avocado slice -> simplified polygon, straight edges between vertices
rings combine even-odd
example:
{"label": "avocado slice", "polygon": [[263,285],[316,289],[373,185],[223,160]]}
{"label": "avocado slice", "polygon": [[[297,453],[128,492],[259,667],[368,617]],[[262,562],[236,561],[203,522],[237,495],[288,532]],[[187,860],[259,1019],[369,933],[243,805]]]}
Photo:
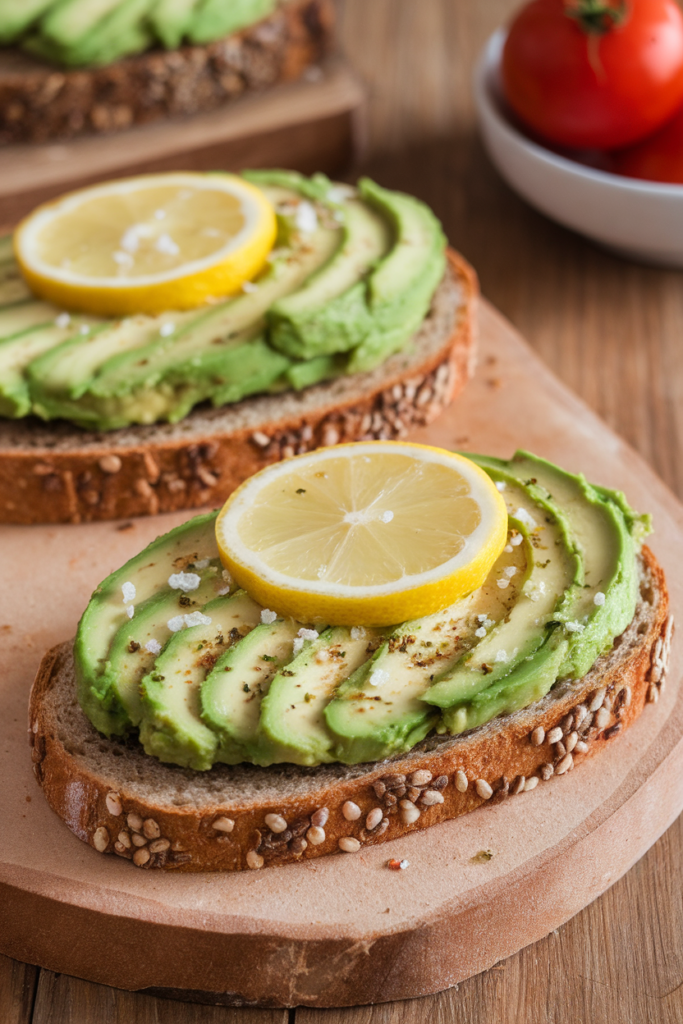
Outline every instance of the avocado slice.
{"label": "avocado slice", "polygon": [[214,762],[218,744],[218,736],[201,720],[200,689],[206,676],[224,650],[238,641],[259,623],[262,608],[243,591],[237,591],[234,595],[217,599],[206,604],[200,613],[193,613],[204,620],[176,632],[157,659],[152,671],[143,678],[141,685],[143,717],[140,727],[140,740],[146,752],[160,759],[198,770],[208,770]]}
{"label": "avocado slice", "polygon": [[369,306],[373,321],[373,330],[351,354],[347,369],[348,373],[365,372],[377,366],[391,354],[401,348],[416,331],[426,316],[435,290],[445,271],[446,261],[445,251],[446,241],[439,222],[427,205],[412,197],[385,189],[366,178],[359,182],[359,196],[391,222],[394,233],[394,245],[369,276],[367,284]]}
{"label": "avocado slice", "polygon": [[218,660],[201,687],[201,718],[218,736],[219,744],[215,759],[225,763],[234,764],[246,760],[258,764],[271,763],[259,740],[259,728],[261,705],[273,679],[292,659],[292,643],[300,627],[294,620],[278,620],[271,624],[263,623],[255,627],[246,637],[226,651]]}
{"label": "avocado slice", "polygon": [[[128,716],[111,692],[111,677],[107,670],[107,662],[112,642],[120,627],[128,621],[127,606],[135,607],[159,592],[167,590],[170,573],[197,571],[196,564],[215,562],[218,556],[215,534],[216,511],[194,518],[158,538],[101,583],[94,592],[79,624],[74,648],[78,698],[83,709],[97,729],[106,735],[125,732],[130,725]],[[134,597],[124,602],[123,584],[131,584],[135,589]]]}
{"label": "avocado slice", "polygon": [[13,258],[9,258],[0,264],[0,308],[22,302],[33,300],[33,296],[21,275],[19,268]]}
{"label": "avocado slice", "polygon": [[201,0],[187,31],[189,38],[194,44],[203,44],[233,33],[270,15],[276,7],[276,0],[224,0]]}
{"label": "avocado slice", "polygon": [[0,338],[0,415],[15,418],[26,416],[32,411],[32,402],[26,372],[30,364],[44,353],[62,344],[79,326],[79,320],[71,320],[67,326],[60,326],[54,322],[36,325],[4,338]]}
{"label": "avocado slice", "polygon": [[199,6],[200,0],[159,0],[149,13],[149,22],[155,34],[165,48],[170,50],[178,48],[187,34],[195,12]]}
{"label": "avocado slice", "polygon": [[49,8],[55,4],[55,0],[3,0],[0,15],[0,45],[9,45],[17,41]]}
{"label": "avocado slice", "polygon": [[[446,674],[477,643],[479,634],[502,629],[505,621],[514,611],[526,578],[527,552],[523,545],[509,546],[510,550],[502,553],[482,587],[438,613],[403,624],[384,640],[372,657],[345,681],[325,710],[327,725],[336,738],[334,749],[335,759],[348,763],[378,760],[409,749],[426,736],[439,720],[438,708],[425,703],[425,695],[435,677]],[[497,586],[500,577],[507,581],[504,588]]]}
{"label": "avocado slice", "polygon": [[231,588],[223,577],[220,561],[215,559],[200,570],[191,570],[202,579],[200,584],[189,593],[167,587],[135,607],[134,618],[125,620],[114,637],[101,679],[102,689],[109,688],[113,704],[119,703],[127,718],[127,724],[139,726],[143,712],[139,687],[144,676],[153,669],[155,659],[173,634],[168,624],[178,616],[200,610],[219,593],[229,593]]}
{"label": "avocado slice", "polygon": [[335,739],[327,726],[325,709],[339,684],[368,659],[368,642],[376,636],[374,631],[353,631],[346,627],[330,627],[317,638],[307,641],[302,650],[273,680],[261,704],[260,737],[262,764],[286,762],[304,765],[314,765],[338,760],[334,753]]}
{"label": "avocado slice", "polygon": [[[441,708],[448,708],[467,700],[509,675],[514,668],[528,659],[547,641],[553,623],[571,598],[583,585],[583,565],[563,514],[555,504],[539,496],[537,501],[529,492],[529,488],[516,481],[507,480],[503,493],[516,535],[511,539],[524,538],[528,556],[528,568],[519,597],[508,616],[459,661],[451,671],[440,674],[423,699]],[[490,469],[492,477],[502,479],[496,470]]]}
{"label": "avocado slice", "polygon": [[92,33],[106,16],[115,11],[122,0],[61,0],[48,10],[41,22],[41,34],[49,41],[56,45],[71,48]]}
{"label": "avocado slice", "polygon": [[[507,470],[512,477],[529,481],[529,491],[561,507],[584,562],[584,585],[569,596],[566,605],[555,617],[572,639],[567,656],[559,674],[581,678],[633,619],[638,598],[638,584],[635,555],[649,529],[649,519],[634,513],[621,493],[591,486],[582,474],[574,475],[528,452],[519,451],[507,465]],[[474,460],[492,474],[497,468],[491,460],[476,455]]]}
{"label": "avocado slice", "polygon": [[275,348],[297,359],[307,359],[346,351],[360,344],[372,328],[370,312],[367,306],[365,278],[369,272],[389,250],[392,242],[390,227],[386,220],[365,203],[357,199],[347,199],[339,210],[343,220],[342,243],[329,262],[308,279],[304,287],[274,303],[268,312],[269,338]]}

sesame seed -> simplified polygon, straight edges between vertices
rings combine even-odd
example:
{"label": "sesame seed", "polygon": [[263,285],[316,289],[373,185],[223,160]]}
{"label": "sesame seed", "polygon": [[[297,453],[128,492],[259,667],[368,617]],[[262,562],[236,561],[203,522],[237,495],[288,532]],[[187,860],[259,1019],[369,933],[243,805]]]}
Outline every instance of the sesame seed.
{"label": "sesame seed", "polygon": [[606,727],[610,719],[610,712],[607,708],[603,706],[596,712],[594,723],[598,729],[602,729]]}
{"label": "sesame seed", "polygon": [[545,739],[545,731],[543,727],[539,726],[532,731],[531,736],[531,743],[535,746],[541,746]]}
{"label": "sesame seed", "polygon": [[596,691],[587,709],[591,712],[595,712],[602,706],[604,699],[606,690],[604,688]]}
{"label": "sesame seed", "polygon": [[313,826],[324,827],[329,819],[329,808],[323,807],[314,812],[311,817],[311,822]]}
{"label": "sesame seed", "polygon": [[287,828],[287,822],[281,815],[274,813],[270,813],[265,816],[265,823],[271,831],[278,834],[284,832]]}
{"label": "sesame seed", "polygon": [[457,790],[462,793],[466,792],[468,788],[468,780],[466,774],[461,770],[457,770],[455,777],[455,785]]}
{"label": "sesame seed", "polygon": [[250,850],[246,856],[246,862],[249,868],[253,870],[258,870],[264,865],[264,859],[254,850]]}
{"label": "sesame seed", "polygon": [[410,801],[405,799],[400,801],[400,815],[402,820],[405,825],[410,825],[419,819],[421,811]]}
{"label": "sesame seed", "polygon": [[349,821],[356,820],[361,817],[361,811],[359,806],[352,801],[346,801],[342,807],[342,813],[345,819]]}
{"label": "sesame seed", "polygon": [[547,739],[548,743],[552,744],[556,743],[561,740],[562,740],[563,734],[562,730],[560,726],[556,726],[547,733]]}
{"label": "sesame seed", "polygon": [[555,769],[555,774],[559,775],[563,775],[573,767],[573,757],[571,753],[567,753],[561,760]]}
{"label": "sesame seed", "polygon": [[100,825],[95,832],[93,838],[93,845],[98,852],[104,852],[109,844],[110,839],[109,834],[106,828]]}
{"label": "sesame seed", "polygon": [[132,860],[135,865],[141,867],[149,861],[151,856],[150,851],[144,848],[139,848],[134,854]]}
{"label": "sesame seed", "polygon": [[233,831],[235,823],[233,819],[225,816],[221,816],[214,820],[212,826],[214,830],[225,833],[229,833]]}
{"label": "sesame seed", "polygon": [[339,849],[348,853],[355,853],[359,851],[361,847],[359,840],[353,837],[343,837],[338,840]]}
{"label": "sesame seed", "polygon": [[493,789],[486,780],[478,779],[475,783],[475,788],[477,793],[482,799],[486,800],[490,799],[493,794]]}
{"label": "sesame seed", "polygon": [[122,813],[122,805],[120,797],[118,793],[112,791],[107,794],[105,801],[108,812],[113,816],[120,816]]}
{"label": "sesame seed", "polygon": [[426,807],[444,803],[444,797],[438,790],[425,790],[420,797],[420,803]]}
{"label": "sesame seed", "polygon": [[534,776],[529,778],[525,780],[524,787],[524,793],[535,789],[538,784],[538,778]]}
{"label": "sesame seed", "polygon": [[409,784],[413,786],[422,786],[427,784],[432,781],[433,775],[429,770],[421,769],[413,772],[408,778]]}
{"label": "sesame seed", "polygon": [[311,826],[306,833],[306,838],[311,845],[315,846],[320,845],[326,840],[326,834],[324,829],[318,826]]}
{"label": "sesame seed", "polygon": [[380,823],[383,817],[383,810],[379,806],[371,810],[367,816],[365,824],[368,831],[374,830]]}

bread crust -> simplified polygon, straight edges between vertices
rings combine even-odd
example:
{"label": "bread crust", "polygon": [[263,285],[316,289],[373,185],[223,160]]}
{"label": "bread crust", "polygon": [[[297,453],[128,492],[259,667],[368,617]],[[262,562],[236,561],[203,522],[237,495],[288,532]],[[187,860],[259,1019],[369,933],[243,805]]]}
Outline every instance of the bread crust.
{"label": "bread crust", "polygon": [[[316,385],[292,400],[293,393],[252,399],[208,413],[194,412],[174,427],[135,427],[94,436],[68,424],[26,424],[25,440],[18,444],[6,438],[22,429],[22,421],[0,422],[0,523],[24,524],[82,522],[161,513],[221,504],[240,483],[267,465],[301,452],[349,440],[403,438],[411,427],[431,423],[464,386],[474,371],[477,280],[475,272],[458,253],[448,250],[448,272],[441,287],[457,289],[457,305],[451,329],[417,359],[398,353],[372,373],[345,378],[341,389],[332,384]],[[420,334],[430,330],[428,317],[416,338],[418,350]],[[54,436],[54,444],[43,441],[45,435]]]}
{"label": "bread crust", "polygon": [[[385,842],[467,813],[490,801],[499,802],[567,773],[632,725],[648,703],[655,703],[665,682],[673,624],[663,570],[650,550],[642,549],[640,602],[632,624],[582,680],[559,683],[542,701],[456,738],[429,738],[409,753],[381,763],[358,766],[345,777],[333,779],[321,769],[296,769],[307,790],[288,794],[286,780],[277,799],[258,794],[258,784],[250,798],[230,796],[229,767],[202,805],[145,797],[88,766],[77,737],[64,736],[51,699],[53,688],[64,685],[64,672],[70,673],[71,643],[64,644],[46,653],[30,694],[29,729],[34,771],[50,805],[76,835],[100,852],[119,855],[139,867],[192,871],[239,870],[288,863]],[[208,773],[191,773],[168,766],[158,766],[163,773],[208,778]],[[107,744],[80,713],[84,728],[100,746]],[[252,769],[259,778],[273,769]]]}
{"label": "bread crust", "polygon": [[47,64],[11,48],[0,53],[0,145],[74,138],[86,134],[109,133],[171,117],[186,116],[215,109],[245,94],[298,79],[308,67],[318,62],[331,50],[334,24],[333,0],[286,0],[269,17],[228,37],[203,46],[188,46],[169,51],[157,49],[123,59],[105,67],[69,69]]}

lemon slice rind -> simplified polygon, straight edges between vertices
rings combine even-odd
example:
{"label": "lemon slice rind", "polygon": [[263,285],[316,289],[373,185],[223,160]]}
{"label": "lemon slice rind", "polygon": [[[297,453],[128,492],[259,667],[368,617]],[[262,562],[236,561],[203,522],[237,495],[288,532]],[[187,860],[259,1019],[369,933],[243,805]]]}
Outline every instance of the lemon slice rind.
{"label": "lemon slice rind", "polygon": [[[508,523],[504,501],[487,474],[465,457],[440,449],[397,442],[360,442],[317,451],[267,468],[245,482],[230,498],[219,515],[216,526],[217,540],[221,559],[240,585],[265,606],[303,621],[321,621],[333,625],[388,625],[434,613],[473,591],[482,584],[506,543]],[[266,482],[284,481],[301,463],[324,465],[325,459],[338,457],[362,448],[376,455],[403,453],[456,470],[469,486],[480,507],[482,519],[455,555],[435,568],[380,584],[360,586],[298,578],[270,566],[259,554],[242,543],[239,531],[239,521]]]}
{"label": "lemon slice rind", "polygon": [[[232,294],[261,270],[274,244],[277,228],[275,213],[271,203],[260,189],[236,175],[222,174],[212,175],[188,172],[154,175],[146,175],[106,183],[67,194],[38,208],[19,225],[14,236],[15,255],[23,276],[35,294],[62,307],[113,316],[194,308],[209,300]],[[121,195],[156,186],[186,188],[229,194],[239,201],[244,223],[225,245],[202,258],[188,261],[176,267],[155,273],[133,277],[105,276],[96,277],[78,273],[46,261],[37,252],[41,232],[57,218],[67,217],[86,201],[113,195]]]}

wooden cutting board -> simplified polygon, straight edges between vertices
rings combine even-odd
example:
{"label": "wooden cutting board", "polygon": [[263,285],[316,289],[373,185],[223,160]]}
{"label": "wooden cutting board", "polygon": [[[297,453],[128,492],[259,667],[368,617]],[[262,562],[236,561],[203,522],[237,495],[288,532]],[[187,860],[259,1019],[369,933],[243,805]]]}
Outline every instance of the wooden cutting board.
{"label": "wooden cutting board", "polygon": [[[27,692],[44,649],[70,636],[92,588],[111,570],[185,515],[136,520],[128,530],[114,523],[53,527],[3,527],[0,539],[4,584],[0,593],[0,815],[0,951],[18,959],[113,986],[225,1003],[326,1006],[356,1004],[419,996],[451,986],[549,933],[609,887],[647,850],[683,809],[683,701],[680,696],[680,640],[675,638],[668,687],[657,705],[649,705],[635,726],[596,758],[530,793],[354,856],[344,855],[255,873],[179,875],[135,871],[129,863],[100,855],[75,838],[47,806],[32,775],[26,735]],[[508,323],[484,303],[481,313],[481,355],[478,375],[460,399],[434,425],[414,435],[414,440],[508,456],[521,445],[607,486],[623,488],[636,508],[653,512],[656,530],[652,546],[668,573],[674,615],[683,622],[683,508],[644,462],[550,374]],[[385,868],[388,857],[407,858],[410,868],[398,873]],[[493,851],[490,861],[476,859],[481,850]]]}

